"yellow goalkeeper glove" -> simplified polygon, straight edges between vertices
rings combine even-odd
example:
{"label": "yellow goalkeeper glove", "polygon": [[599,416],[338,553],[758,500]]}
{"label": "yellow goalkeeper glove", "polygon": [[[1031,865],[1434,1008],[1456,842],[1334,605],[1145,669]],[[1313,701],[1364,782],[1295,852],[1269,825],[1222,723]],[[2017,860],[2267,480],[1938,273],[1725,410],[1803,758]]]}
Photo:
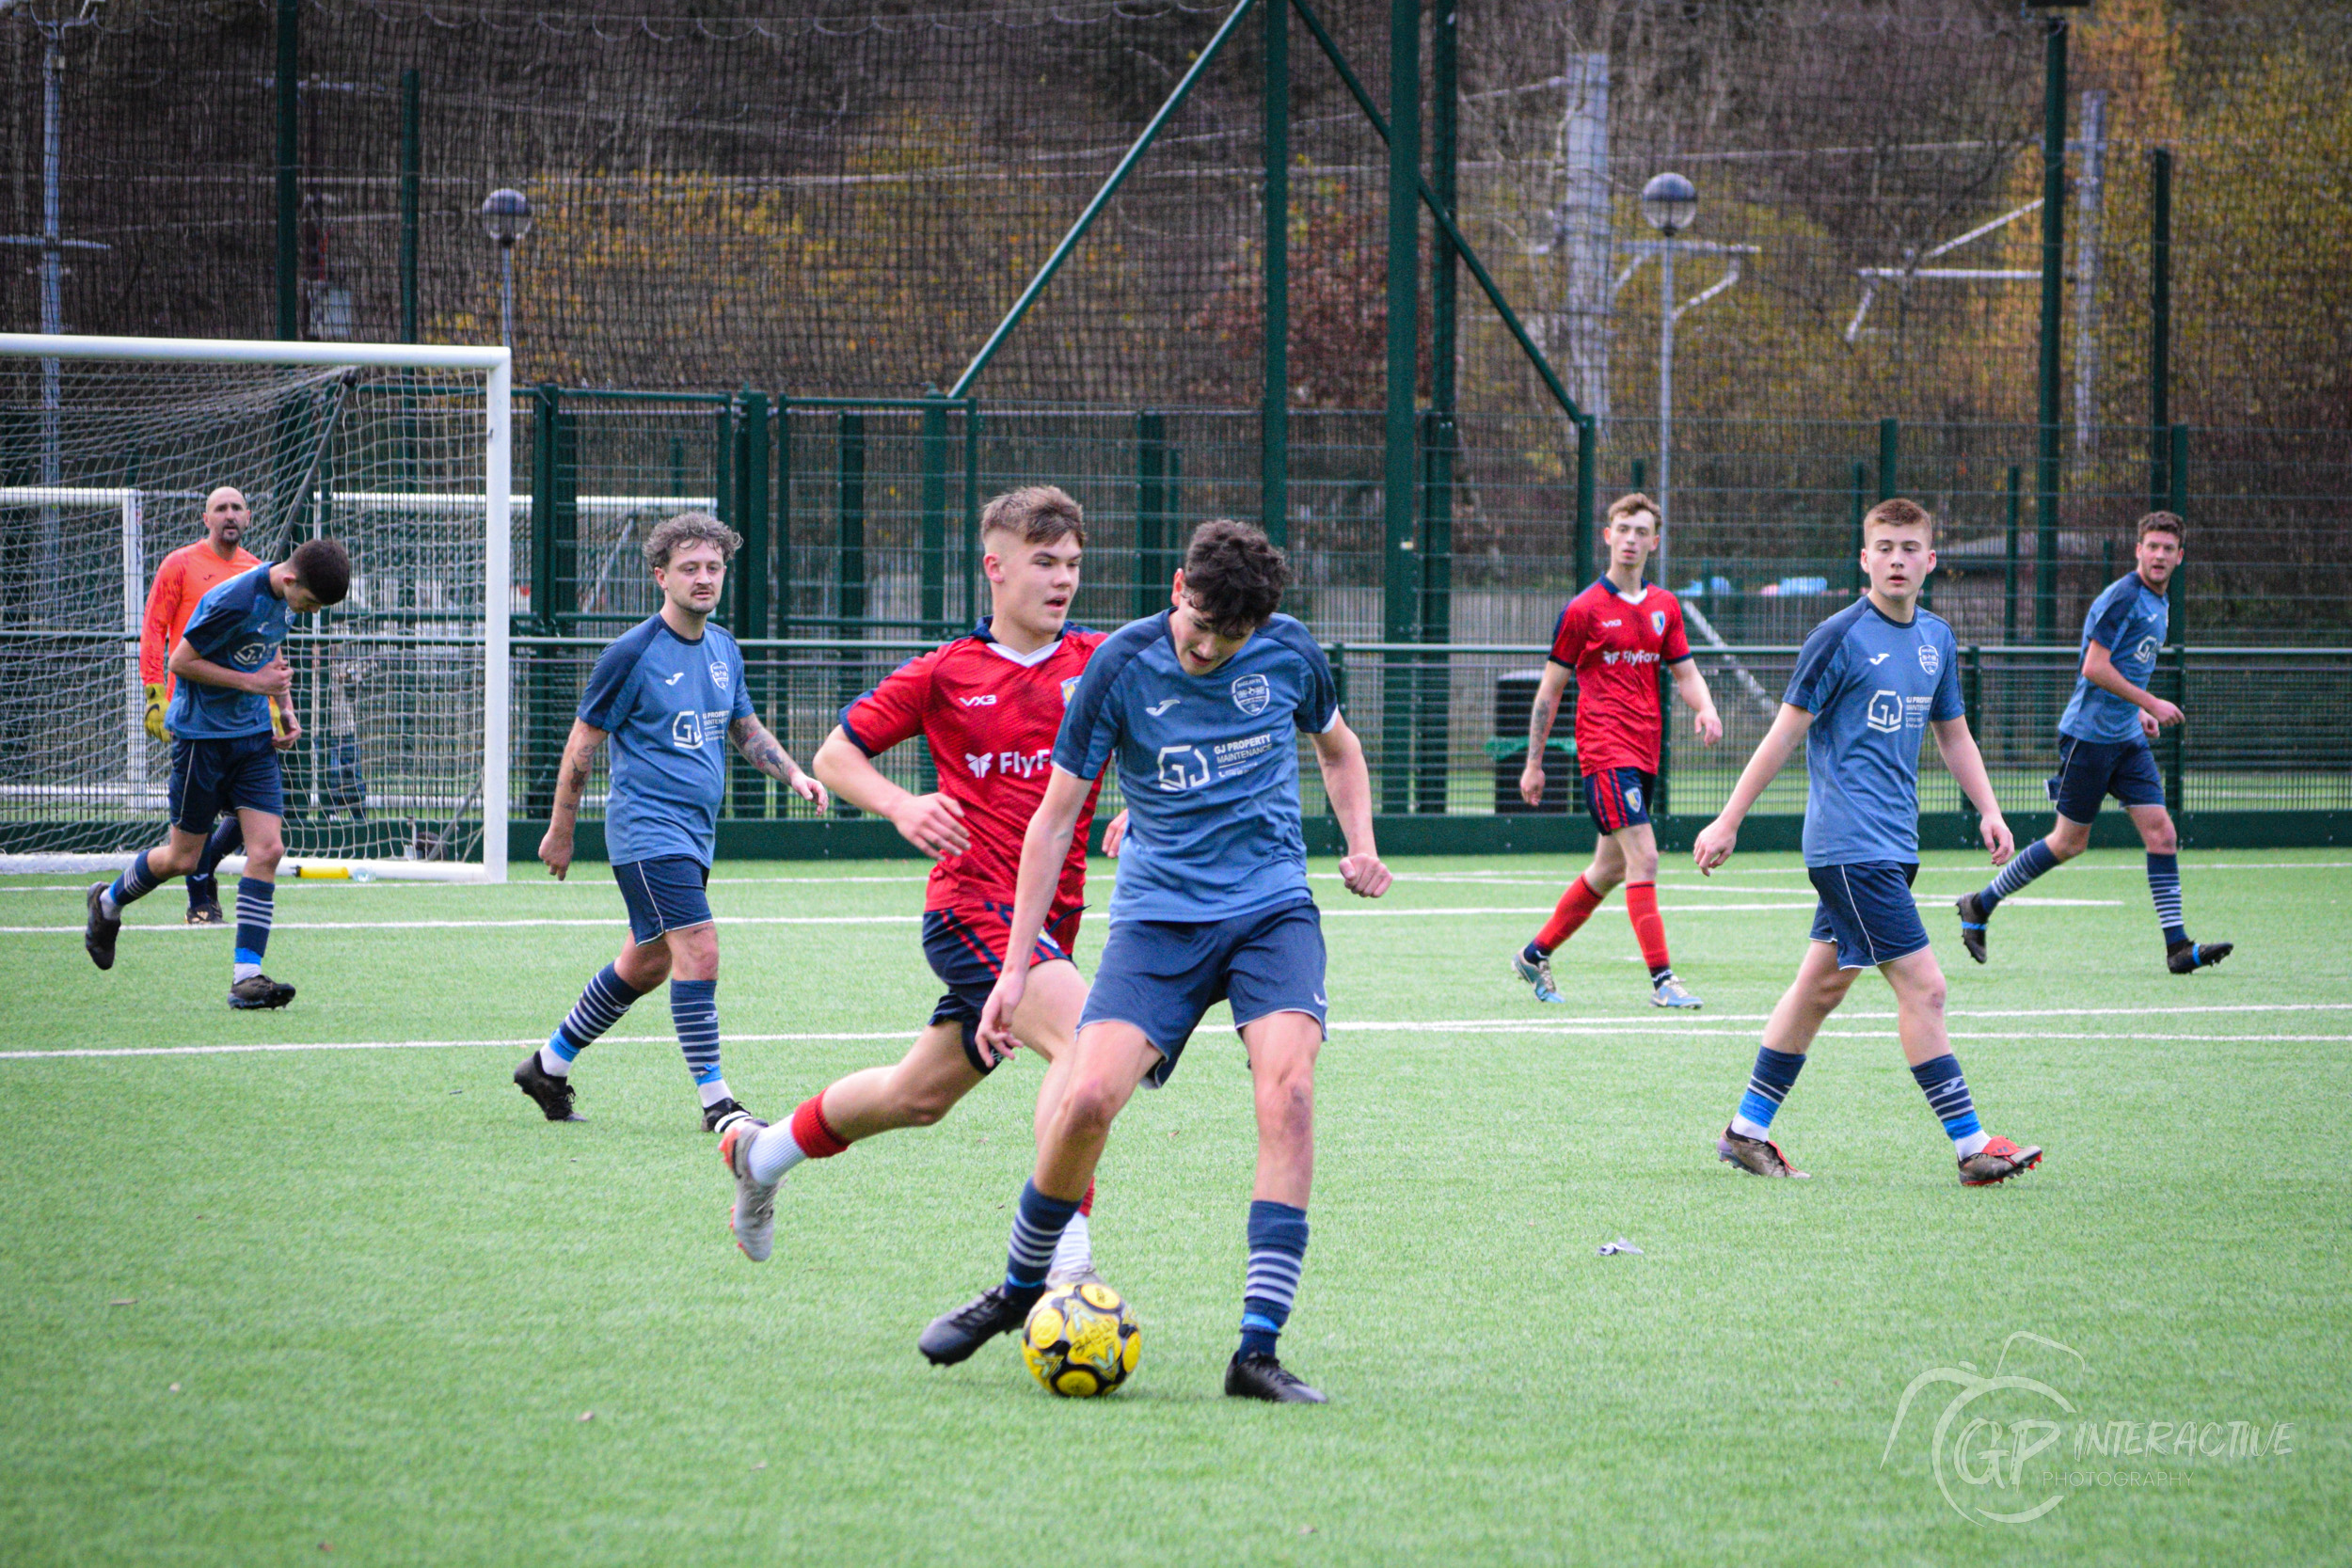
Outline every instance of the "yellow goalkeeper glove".
{"label": "yellow goalkeeper glove", "polygon": [[167,740],[169,736],[165,725],[166,703],[166,689],[163,683],[145,683],[144,728],[151,737],[158,741]]}

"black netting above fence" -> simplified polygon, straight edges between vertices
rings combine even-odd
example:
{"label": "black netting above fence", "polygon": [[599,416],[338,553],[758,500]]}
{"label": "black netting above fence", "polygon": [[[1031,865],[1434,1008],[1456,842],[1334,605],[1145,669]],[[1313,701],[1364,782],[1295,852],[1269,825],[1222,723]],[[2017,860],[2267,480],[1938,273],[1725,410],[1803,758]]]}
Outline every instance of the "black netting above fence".
{"label": "black netting above fence", "polygon": [[[634,0],[565,8],[436,0],[308,0],[300,6],[294,311],[303,336],[396,339],[404,326],[404,73],[416,72],[415,325],[427,341],[495,341],[499,257],[473,214],[494,185],[529,192],[538,222],[516,253],[519,380],[613,386],[910,393],[954,377],[1228,12],[1155,0],[951,7]],[[1652,413],[1661,288],[1635,198],[1648,175],[1674,166],[1699,185],[1698,240],[1751,247],[1740,281],[1682,323],[1677,405],[1698,418],[2032,419],[2039,295],[2038,268],[2043,49],[2040,20],[1994,0],[1809,0],[1804,4],[1497,0],[1460,8],[1460,188],[1465,225],[1581,403],[1603,416]],[[2343,427],[2352,230],[2328,214],[2352,166],[2352,107],[2336,87],[2352,56],[2352,21],[2333,7],[2107,0],[2073,26],[2064,352],[2067,421],[2087,430],[2147,418],[2151,150],[2175,152],[2173,417],[2201,424]],[[15,237],[0,274],[0,322],[39,325],[45,60],[58,52],[61,234],[107,248],[68,251],[62,313],[72,330],[267,337],[278,323],[276,7],[263,1],[81,7],[39,0],[0,16],[0,227]],[[988,376],[988,396],[1249,405],[1259,397],[1263,37],[1250,17]],[[1385,151],[1301,24],[1292,23],[1292,395],[1303,406],[1376,406],[1382,369]],[[1464,306],[1462,406],[1509,412],[1536,406],[1535,385],[1482,303]],[[1388,6],[1331,0],[1326,20],[1375,98],[1387,103]],[[1685,257],[1682,295],[1715,281],[1723,258]]]}

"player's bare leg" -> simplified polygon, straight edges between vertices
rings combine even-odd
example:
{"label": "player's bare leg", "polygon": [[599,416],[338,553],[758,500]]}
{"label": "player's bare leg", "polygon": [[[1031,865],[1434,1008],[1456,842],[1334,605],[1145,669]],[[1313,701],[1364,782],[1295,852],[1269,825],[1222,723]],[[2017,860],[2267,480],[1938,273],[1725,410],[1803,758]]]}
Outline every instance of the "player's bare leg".
{"label": "player's bare leg", "polygon": [[[232,984],[228,1004],[233,1008],[273,1008],[285,1006],[296,994],[294,986],[275,981],[261,971],[274,917],[276,872],[283,854],[282,822],[277,815],[242,807],[236,812],[245,843],[246,864],[237,892]],[[191,833],[200,857],[203,840]]]}
{"label": "player's bare leg", "polygon": [[1327,1397],[1281,1366],[1274,1352],[1276,1338],[1286,1323],[1302,1273],[1313,1163],[1313,1069],[1323,1037],[1322,1022],[1307,1013],[1281,1011],[1251,1021],[1240,1030],[1248,1050],[1259,1137],[1259,1154],[1250,1212],[1250,1252],[1244,1291],[1241,1346],[1227,1368],[1224,1388],[1227,1395],[1278,1402],[1325,1403]]}
{"label": "player's bare leg", "polygon": [[1835,942],[1810,942],[1796,976],[1774,1007],[1764,1031],[1756,1069],[1739,1112],[1717,1143],[1719,1158],[1755,1175],[1804,1179],[1768,1136],[1771,1117],[1792,1084],[1821,1025],[1841,1003],[1860,970],[1840,970]]}
{"label": "player's bare leg", "polygon": [[1040,1293],[1055,1245],[1090,1184],[1112,1123],[1160,1057],[1135,1024],[1104,1020],[1082,1030],[1073,1052],[1069,1082],[1043,1142],[1013,1227],[1012,1251],[1025,1283],[1015,1286],[1010,1265],[1006,1281],[931,1322],[918,1342],[923,1354],[936,1366],[961,1363],[994,1336],[1018,1329]]}
{"label": "player's bare leg", "polygon": [[123,908],[172,877],[183,876],[199,862],[205,838],[174,825],[168,829],[166,843],[140,854],[126,870],[111,883],[92,883],[86,893],[86,950],[99,970],[110,970],[113,964]]}
{"label": "player's bare leg", "polygon": [[[830,1085],[788,1120],[771,1127],[748,1117],[724,1130],[720,1152],[739,1183],[734,1227],[739,1247],[759,1261],[771,1248],[774,1188],[803,1159],[829,1157],[882,1132],[936,1124],[984,1078],[963,1051],[963,1023],[949,1021],[926,1026],[898,1063],[854,1071]],[[1034,1116],[1035,1135],[1041,1144],[1058,1106],[1074,1053],[1073,1035],[1085,1003],[1086,982],[1067,959],[1039,964],[1030,971],[1028,988],[1012,1022],[1017,1037],[1048,1062]],[[1091,1273],[1090,1243],[1082,1216],[1067,1228],[1055,1260],[1055,1276]]]}

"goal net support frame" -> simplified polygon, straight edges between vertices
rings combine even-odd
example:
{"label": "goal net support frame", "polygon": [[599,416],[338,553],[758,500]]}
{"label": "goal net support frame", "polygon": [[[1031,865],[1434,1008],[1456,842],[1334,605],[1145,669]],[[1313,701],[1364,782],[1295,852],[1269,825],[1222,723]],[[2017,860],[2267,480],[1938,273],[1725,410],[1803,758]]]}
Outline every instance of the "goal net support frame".
{"label": "goal net support frame", "polygon": [[[334,371],[448,371],[480,374],[485,380],[479,493],[393,496],[344,491],[342,502],[397,507],[428,499],[442,512],[480,517],[483,569],[481,770],[474,796],[481,803],[480,860],[339,858],[289,847],[280,876],[502,882],[507,879],[512,660],[511,353],[504,347],[271,341],[0,333],[0,361],[40,361],[39,408],[21,426],[37,433],[44,457],[32,484],[0,484],[0,507],[112,511],[120,518],[120,606],[124,647],[122,780],[127,798],[151,788],[138,647],[150,585],[147,495],[135,484],[107,486],[68,483],[56,458],[63,406],[60,368],[76,362],[275,367]],[[0,853],[0,873],[125,863],[132,850],[97,853]],[[234,871],[242,857],[230,857],[222,868]]]}

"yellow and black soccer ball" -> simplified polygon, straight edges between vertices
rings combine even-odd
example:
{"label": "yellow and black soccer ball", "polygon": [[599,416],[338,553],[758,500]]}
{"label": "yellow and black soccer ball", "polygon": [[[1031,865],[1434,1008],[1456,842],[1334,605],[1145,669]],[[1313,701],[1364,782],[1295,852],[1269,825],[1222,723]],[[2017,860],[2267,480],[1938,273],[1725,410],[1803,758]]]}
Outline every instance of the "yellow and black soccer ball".
{"label": "yellow and black soccer ball", "polygon": [[1050,1289],[1030,1309],[1023,1338],[1023,1356],[1039,1382],[1057,1396],[1089,1399],[1119,1388],[1135,1370],[1140,1354],[1140,1330],[1129,1307],[1118,1291],[1098,1280]]}

